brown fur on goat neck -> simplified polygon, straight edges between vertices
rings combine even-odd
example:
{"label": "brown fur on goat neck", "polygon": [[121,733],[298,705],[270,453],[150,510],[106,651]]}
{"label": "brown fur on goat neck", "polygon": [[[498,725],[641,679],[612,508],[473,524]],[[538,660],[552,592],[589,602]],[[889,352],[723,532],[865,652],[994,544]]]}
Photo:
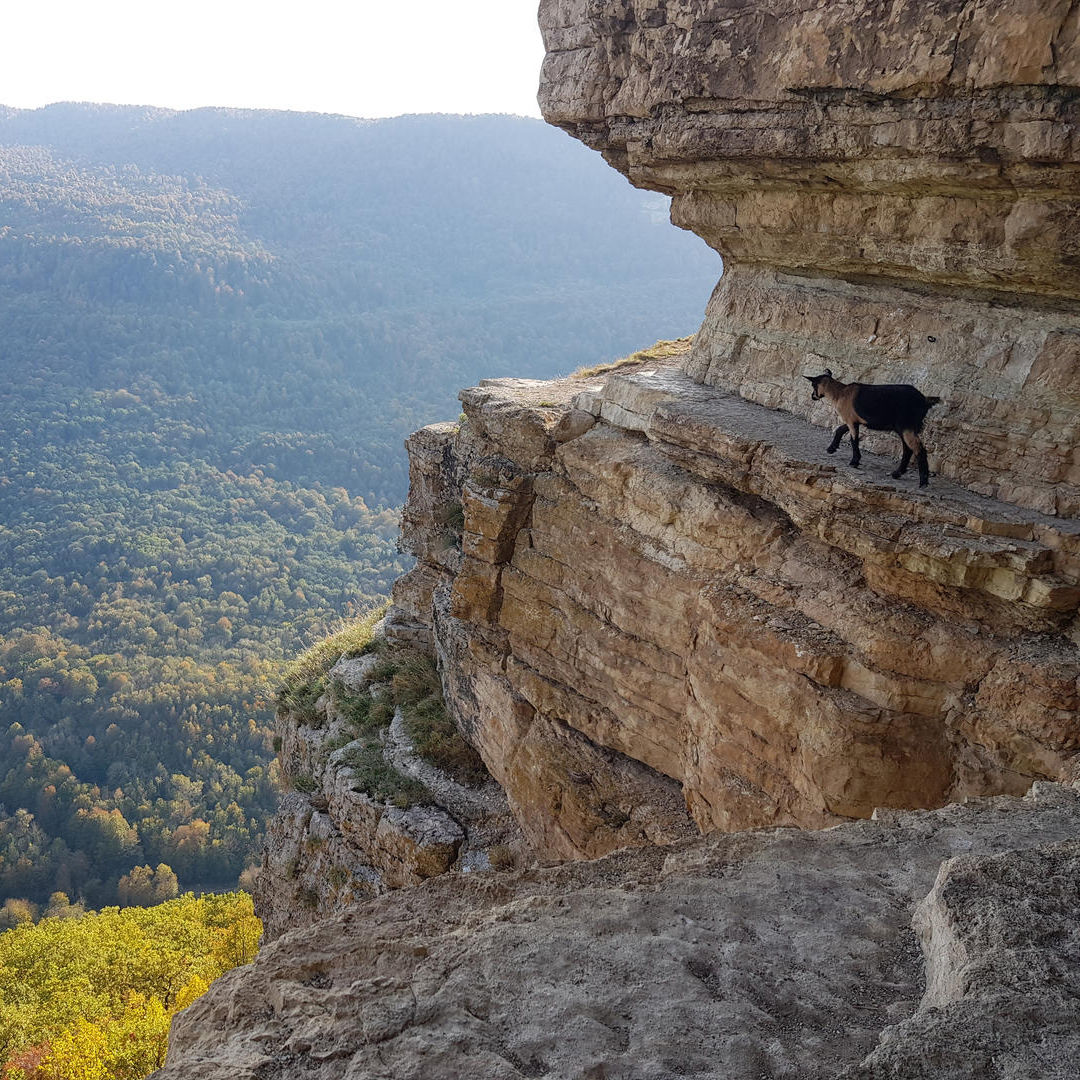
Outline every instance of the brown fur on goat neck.
{"label": "brown fur on goat neck", "polygon": [[940,397],[927,397],[911,384],[879,384],[845,383],[835,378],[827,368],[822,375],[804,376],[813,386],[813,400],[827,399],[843,422],[835,431],[827,452],[831,454],[837,451],[844,435],[849,433],[852,447],[851,467],[858,468],[860,463],[859,430],[862,425],[872,430],[892,430],[899,435],[903,443],[902,458],[892,477],[898,480],[907,469],[914,454],[917,462],[920,488],[929,484],[928,457],[920,436],[927,411],[941,401]]}

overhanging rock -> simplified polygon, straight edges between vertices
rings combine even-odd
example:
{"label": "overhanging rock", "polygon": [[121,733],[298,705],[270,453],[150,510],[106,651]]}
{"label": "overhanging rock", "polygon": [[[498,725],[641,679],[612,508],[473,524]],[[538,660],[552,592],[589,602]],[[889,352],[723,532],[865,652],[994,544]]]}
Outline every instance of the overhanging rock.
{"label": "overhanging rock", "polygon": [[636,184],[673,195],[672,218],[723,254],[727,268],[685,369],[697,380],[828,424],[827,408],[813,405],[799,376],[831,369],[845,381],[910,382],[946,401],[929,426],[932,468],[981,492],[1052,514],[1076,517],[1080,507],[1080,16],[1070,0],[903,0],[886,6],[873,0],[771,0],[750,6],[717,0],[543,0],[540,18],[547,49],[539,98],[546,118],[594,147]]}

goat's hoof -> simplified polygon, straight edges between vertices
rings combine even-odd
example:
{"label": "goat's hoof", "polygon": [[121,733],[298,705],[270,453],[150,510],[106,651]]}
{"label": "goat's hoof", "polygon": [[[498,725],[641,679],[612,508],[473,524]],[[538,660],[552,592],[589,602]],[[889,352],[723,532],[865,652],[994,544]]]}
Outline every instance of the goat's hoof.
{"label": "goat's hoof", "polygon": [[929,483],[928,479],[920,479],[918,487],[922,488],[923,487],[927,487]]}
{"label": "goat's hoof", "polygon": [[850,464],[851,467],[857,469],[861,466],[859,461],[851,461]]}
{"label": "goat's hoof", "polygon": [[892,479],[900,479],[903,475],[903,471],[897,470],[891,473]]}
{"label": "goat's hoof", "polygon": [[834,446],[828,446],[825,452],[831,455],[837,452],[838,447]]}

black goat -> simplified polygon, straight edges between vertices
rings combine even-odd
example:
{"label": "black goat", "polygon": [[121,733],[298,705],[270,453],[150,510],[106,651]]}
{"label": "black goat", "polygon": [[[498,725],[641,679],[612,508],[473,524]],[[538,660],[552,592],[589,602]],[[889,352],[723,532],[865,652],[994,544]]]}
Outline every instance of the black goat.
{"label": "black goat", "polygon": [[859,430],[860,424],[872,430],[893,430],[900,436],[904,445],[901,461],[892,476],[898,480],[908,468],[912,455],[916,456],[920,487],[927,485],[929,480],[927,453],[919,436],[928,410],[941,401],[940,397],[927,397],[910,384],[877,385],[857,383],[846,384],[833,377],[831,370],[827,369],[822,375],[804,377],[813,384],[813,400],[825,398],[834,408],[843,422],[835,431],[827,452],[831,454],[837,451],[844,435],[849,432],[852,446],[851,466],[856,468],[860,465]]}

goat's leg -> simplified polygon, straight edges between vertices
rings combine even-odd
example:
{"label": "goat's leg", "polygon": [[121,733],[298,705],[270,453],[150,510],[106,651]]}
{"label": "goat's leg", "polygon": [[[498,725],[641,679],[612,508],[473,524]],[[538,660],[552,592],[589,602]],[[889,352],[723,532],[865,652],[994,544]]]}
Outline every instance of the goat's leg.
{"label": "goat's leg", "polygon": [[850,433],[850,439],[852,447],[852,457],[850,463],[851,467],[858,468],[861,460],[861,453],[859,445],[859,431],[860,425],[856,423],[851,426]]}
{"label": "goat's leg", "polygon": [[902,457],[896,470],[891,474],[894,479],[899,479],[908,469],[912,455],[912,450],[903,439],[903,432],[900,433],[903,445]]}
{"label": "goat's leg", "polygon": [[843,436],[847,433],[849,429],[847,424],[841,424],[835,431],[831,442],[825,451],[829,454],[834,454],[838,449],[841,443]]}
{"label": "goat's leg", "polygon": [[903,432],[903,438],[906,448],[905,453],[914,453],[918,467],[919,477],[919,487],[927,486],[929,479],[928,461],[925,448],[914,430],[908,429]]}

